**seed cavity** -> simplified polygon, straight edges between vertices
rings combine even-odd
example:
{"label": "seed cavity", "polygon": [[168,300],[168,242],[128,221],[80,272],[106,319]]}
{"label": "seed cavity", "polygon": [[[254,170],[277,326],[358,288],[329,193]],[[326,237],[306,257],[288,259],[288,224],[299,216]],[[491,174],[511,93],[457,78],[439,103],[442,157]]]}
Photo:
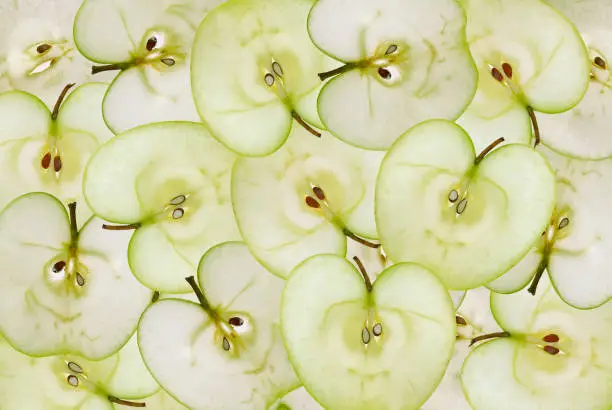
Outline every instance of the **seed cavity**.
{"label": "seed cavity", "polygon": [[467,204],[467,198],[463,198],[458,204],[456,208],[456,212],[458,216],[459,215],[461,214],[465,211]]}
{"label": "seed cavity", "polygon": [[558,335],[554,334],[548,334],[542,338],[543,341],[549,343],[556,343],[560,340]]}
{"label": "seed cavity", "polygon": [[267,86],[272,87],[270,86],[274,85],[275,80],[273,75],[269,73],[268,73],[264,76],[264,80]]}
{"label": "seed cavity", "polygon": [[305,198],[305,202],[307,206],[311,208],[316,209],[320,208],[320,204],[319,203],[316,199],[311,196],[306,196]]}
{"label": "seed cavity", "polygon": [[67,381],[71,386],[76,387],[79,385],[79,378],[74,375],[68,375],[67,377]]}
{"label": "seed cavity", "polygon": [[499,70],[495,67],[491,68],[491,74],[494,79],[499,82],[502,82],[503,80],[503,76]]}
{"label": "seed cavity", "polygon": [[65,269],[65,265],[66,267],[66,262],[62,260],[57,262],[53,265],[52,270],[54,273],[58,273]]}
{"label": "seed cavity", "polygon": [[179,219],[183,217],[184,215],[184,209],[179,207],[177,208],[175,208],[172,213],[172,218],[175,219]]}
{"label": "seed cavity", "polygon": [[43,54],[50,50],[52,47],[51,45],[46,43],[42,43],[37,46],[36,50],[38,54]]}
{"label": "seed cavity", "polygon": [[172,67],[170,66],[174,66],[176,62],[173,58],[167,57],[166,58],[162,58],[160,61],[167,66]]}
{"label": "seed cavity", "polygon": [[372,333],[377,337],[381,335],[383,331],[383,328],[381,323],[376,323],[373,327],[372,329]]}
{"label": "seed cavity", "polygon": [[397,45],[391,44],[387,49],[385,53],[385,55],[388,55],[393,53],[397,51],[398,49]]}
{"label": "seed cavity", "polygon": [[502,69],[507,78],[512,79],[513,71],[512,66],[508,63],[503,63],[502,65]]}
{"label": "seed cavity", "polygon": [[76,281],[78,285],[78,286],[83,287],[85,284],[85,279],[78,271],[76,274]]}
{"label": "seed cavity", "polygon": [[231,347],[230,344],[230,343],[226,337],[223,337],[223,339],[222,346],[225,351],[229,351]]}
{"label": "seed cavity", "polygon": [[68,369],[74,372],[79,374],[83,373],[81,366],[76,363],[72,362],[68,362],[67,365]]}
{"label": "seed cavity", "polygon": [[186,201],[186,196],[184,195],[178,195],[170,200],[169,203],[171,205],[179,205]]}
{"label": "seed cavity", "polygon": [[390,80],[392,77],[392,75],[390,71],[385,68],[381,67],[379,67],[377,72],[380,77],[386,80]]}
{"label": "seed cavity", "polygon": [[235,327],[239,327],[243,325],[244,324],[244,320],[242,318],[235,316],[236,317],[231,317],[228,322],[229,322],[229,324]]}
{"label": "seed cavity", "polygon": [[54,171],[56,172],[60,172],[62,168],[62,161],[60,156],[58,155],[59,156],[55,156],[53,160]]}
{"label": "seed cavity", "polygon": [[367,328],[365,326],[362,331],[361,338],[362,336],[362,341],[366,346],[370,341],[371,337],[369,332]]}
{"label": "seed cavity", "polygon": [[594,64],[600,68],[605,70],[606,68],[607,70],[607,65],[604,59],[599,56],[596,56],[593,61]]}
{"label": "seed cavity", "polygon": [[451,190],[448,196],[448,200],[452,203],[454,203],[458,200],[459,196],[457,190]]}
{"label": "seed cavity", "polygon": [[147,40],[146,47],[146,48],[148,51],[152,51],[155,47],[157,44],[157,37],[153,36]]}
{"label": "seed cavity", "polygon": [[275,74],[280,77],[284,76],[283,75],[283,71],[281,65],[277,62],[276,61],[272,63],[272,69]]}
{"label": "seed cavity", "polygon": [[563,217],[559,223],[558,228],[558,229],[562,229],[568,226],[570,221],[569,222],[569,218],[565,217],[564,218]]}
{"label": "seed cavity", "polygon": [[559,349],[553,346],[548,345],[543,347],[543,350],[547,353],[554,356],[555,355],[557,355],[560,351]]}
{"label": "seed cavity", "polygon": [[312,190],[316,197],[320,200],[325,200],[325,194],[323,190],[319,187],[318,186],[314,186],[312,189]]}

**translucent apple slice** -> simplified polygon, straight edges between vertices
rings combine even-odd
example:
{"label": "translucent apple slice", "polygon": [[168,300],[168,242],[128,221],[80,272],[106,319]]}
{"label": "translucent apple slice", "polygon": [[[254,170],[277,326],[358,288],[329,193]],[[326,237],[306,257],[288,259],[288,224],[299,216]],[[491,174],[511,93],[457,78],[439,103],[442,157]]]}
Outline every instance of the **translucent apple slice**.
{"label": "translucent apple slice", "polygon": [[188,408],[181,404],[171,396],[163,390],[161,390],[153,395],[142,400],[140,400],[146,404],[146,410],[189,410]]}
{"label": "translucent apple slice", "polygon": [[152,289],[170,293],[183,293],[189,291],[189,286],[184,280],[184,272],[194,271],[201,256],[208,248],[220,242],[239,238],[230,201],[230,171],[236,157],[213,138],[204,126],[195,123],[171,122],[152,124],[135,128],[117,136],[99,150],[89,163],[84,179],[84,193],[92,209],[106,220],[120,225],[107,224],[104,228],[113,230],[136,229],[129,246],[130,265],[135,276],[143,283]]}
{"label": "translucent apple slice", "polygon": [[85,0],[77,14],[74,25],[74,36],[77,47],[89,60],[102,64],[92,67],[93,74],[109,71],[120,71],[106,94],[103,105],[104,117],[109,127],[116,133],[154,121],[199,120],[192,98],[189,81],[190,51],[197,25],[208,10],[218,4],[219,0],[208,0],[204,2],[178,2],[174,0],[162,0],[153,2],[142,0]]}
{"label": "translucent apple slice", "polygon": [[607,342],[611,334],[612,305],[607,304],[597,309],[582,311],[570,307],[559,298],[548,280],[543,278],[540,291],[535,297],[524,292],[507,295],[492,294],[491,307],[498,321],[508,333],[496,340],[488,341],[471,352],[464,364],[462,371],[462,381],[466,395],[474,409],[551,409],[568,410],[580,408],[597,409],[608,409],[612,400],[609,387],[612,382],[612,357],[608,353]]}
{"label": "translucent apple slice", "polygon": [[361,275],[351,263],[336,255],[316,255],[299,264],[287,280],[281,310],[281,326],[286,347],[297,374],[310,394],[325,408],[359,409],[372,408],[391,408],[418,409],[432,393],[442,378],[451,356],[455,337],[455,314],[451,299],[443,285],[431,272],[419,265],[403,263],[394,265],[381,273],[373,284],[364,269]]}
{"label": "translucent apple slice", "polygon": [[312,0],[269,0],[262,2],[251,0],[230,0],[207,15],[199,28],[194,42],[191,75],[193,93],[198,112],[217,138],[231,149],[245,156],[262,156],[275,152],[286,140],[295,124],[308,129],[313,135],[320,136],[308,123],[320,128],[321,124],[316,110],[316,101],[321,85],[315,74],[329,67],[330,62],[311,42],[305,26]]}
{"label": "translucent apple slice", "polygon": [[461,127],[447,120],[431,120],[415,126],[401,137],[388,152],[381,166],[376,189],[376,220],[383,248],[394,262],[413,261],[429,267],[439,276],[448,288],[457,290],[475,288],[500,276],[524,256],[547,225],[554,206],[555,185],[554,174],[546,159],[532,148],[517,144],[507,145],[490,152],[500,139],[476,156],[471,140]]}
{"label": "translucent apple slice", "polygon": [[385,150],[406,130],[417,123],[432,118],[458,119],[475,94],[477,75],[465,37],[465,15],[455,0],[430,0],[425,8],[418,0],[395,1],[387,0],[374,2],[359,0],[348,3],[343,0],[317,0],[308,17],[308,30],[313,41],[321,50],[345,64],[318,76],[323,80],[334,77],[321,91],[318,101],[318,109],[324,124],[334,135],[351,144],[369,149]]}
{"label": "translucent apple slice", "polygon": [[379,152],[367,151],[346,145],[325,132],[320,139],[309,138],[301,128],[295,128],[286,144],[274,154],[264,158],[241,158],[237,161],[232,173],[232,201],[237,222],[245,241],[258,260],[277,276],[286,277],[295,266],[307,257],[321,253],[346,254],[346,236],[374,248],[379,245],[368,240],[377,237],[373,210],[375,181],[383,154]]}
{"label": "translucent apple slice", "polygon": [[[283,346],[279,325],[279,307],[284,281],[271,274],[256,261],[242,242],[227,242],[210,249],[203,257],[198,269],[198,284],[192,276],[186,279],[199,297],[199,304],[177,299],[165,299],[152,304],[142,316],[138,330],[139,346],[147,367],[167,392],[191,409],[257,409],[264,408],[299,385]],[[239,387],[228,389],[228,385]]]}
{"label": "translucent apple slice", "polygon": [[0,330],[13,347],[30,356],[43,356],[72,353],[95,360],[109,356],[120,349],[134,331],[141,313],[149,302],[152,293],[134,279],[129,269],[126,252],[131,232],[113,234],[101,229],[102,220],[94,218],[78,231],[76,220],[76,202],[69,205],[70,217],[58,199],[43,193],[31,193],[20,197],[10,203],[0,215],[0,262],[4,270],[0,288]]}
{"label": "translucent apple slice", "polygon": [[325,410],[321,406],[308,392],[303,386],[302,386],[288,393],[272,405],[268,410]]}

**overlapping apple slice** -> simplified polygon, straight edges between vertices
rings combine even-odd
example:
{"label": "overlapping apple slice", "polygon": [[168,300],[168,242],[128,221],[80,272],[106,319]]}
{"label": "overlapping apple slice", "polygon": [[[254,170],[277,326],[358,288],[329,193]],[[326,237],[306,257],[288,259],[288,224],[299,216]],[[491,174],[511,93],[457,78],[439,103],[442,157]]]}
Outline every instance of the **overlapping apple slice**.
{"label": "overlapping apple slice", "polygon": [[612,382],[612,357],[609,352],[609,342],[612,332],[612,305],[608,303],[596,309],[584,311],[571,308],[559,298],[547,278],[543,278],[536,298],[524,291],[510,295],[491,294],[491,309],[504,331],[480,338],[481,341],[495,337],[474,349],[465,361],[461,376],[465,394],[475,410],[493,409],[497,410],[514,409],[552,409],[563,410],[586,409],[608,409],[612,401],[610,386]]}
{"label": "overlapping apple slice", "polygon": [[120,225],[107,224],[104,228],[114,230],[137,229],[130,242],[128,254],[133,273],[145,285],[160,292],[183,293],[190,289],[184,278],[184,272],[194,272],[203,252],[217,243],[239,238],[230,201],[230,171],[236,156],[215,140],[202,124],[183,122],[165,122],[137,127],[118,135],[102,147],[90,161],[84,177],[84,195],[95,213],[106,220]]}
{"label": "overlapping apple slice", "polygon": [[52,193],[66,203],[73,201],[80,203],[79,216],[79,225],[85,222],[91,214],[82,198],[82,176],[86,163],[97,148],[112,136],[101,117],[100,110],[102,99],[107,86],[101,83],[90,83],[77,88],[66,97],[67,93],[73,84],[66,85],[51,112],[36,96],[20,91],[10,91],[0,94],[0,209],[15,197],[29,192],[42,191]]}
{"label": "overlapping apple slice", "polygon": [[155,121],[184,120],[198,120],[191,93],[189,78],[190,50],[197,25],[208,10],[218,4],[221,0],[207,0],[203,2],[170,0],[149,1],[145,0],[85,0],[78,12],[74,24],[74,38],[79,51],[90,60],[98,64],[91,69],[93,74],[108,71],[120,71],[109,88],[103,104],[103,113],[108,126],[116,133],[140,125]]}
{"label": "overlapping apple slice", "polygon": [[295,266],[308,257],[320,253],[330,253],[344,255],[346,251],[346,237],[372,247],[379,245],[363,238],[373,239],[377,237],[373,208],[374,202],[374,185],[383,153],[364,150],[350,146],[334,138],[328,133],[323,133],[320,139],[309,138],[305,130],[295,127],[287,142],[280,150],[265,158],[238,158],[232,174],[232,201],[237,222],[245,241],[258,260],[277,276],[286,277]]}
{"label": "overlapping apple slice", "polygon": [[145,363],[155,378],[166,391],[193,410],[208,409],[263,409],[299,385],[284,348],[279,325],[279,308],[284,281],[271,274],[254,259],[245,245],[239,242],[227,242],[212,248],[204,255],[198,268],[198,280],[188,276],[187,280],[199,298],[200,304],[178,299],[165,299],[152,304],[142,316],[138,330],[139,345]]}
{"label": "overlapping apple slice", "polygon": [[[517,118],[509,126],[509,134],[499,135],[523,143],[527,116],[532,124],[535,144],[540,142],[540,133],[536,113],[559,113],[570,109],[580,101],[587,89],[590,66],[586,48],[580,36],[571,22],[555,9],[542,0],[459,0],[467,14],[467,40],[478,69],[480,79],[477,94],[462,123],[471,131],[478,135],[477,129],[470,129],[472,119],[499,118],[499,122],[488,124],[477,121],[488,130],[491,126],[507,124],[513,116]],[[524,110],[523,115],[516,111],[520,105]]]}
{"label": "overlapping apple slice", "polygon": [[321,406],[308,392],[303,386],[302,386],[288,393],[273,404],[267,408],[270,410],[325,410]]}
{"label": "overlapping apple slice", "polygon": [[122,232],[115,236],[101,229],[102,221],[96,218],[91,219],[78,231],[76,219],[76,202],[69,205],[70,215],[56,197],[41,193],[32,193],[21,196],[10,203],[0,215],[0,263],[4,272],[0,282],[0,330],[12,346],[28,355],[37,356],[72,353],[94,360],[106,357],[119,350],[135,330],[138,319],[151,297],[150,290],[138,283],[129,270],[126,253],[130,232]]}
{"label": "overlapping apple slice", "polygon": [[318,110],[324,124],[334,135],[351,144],[368,149],[386,150],[398,136],[417,123],[432,118],[457,119],[470,102],[476,89],[477,75],[465,37],[465,15],[455,0],[429,0],[426,7],[418,0],[386,0],[376,1],[358,0],[348,3],[344,0],[317,0],[308,17],[308,30],[313,41],[322,51],[345,64],[318,75],[323,80],[332,78],[323,88],[318,99]]}
{"label": "overlapping apple slice", "polygon": [[546,226],[553,209],[555,197],[555,185],[554,172],[544,157],[532,148],[521,144],[508,144],[491,152],[498,140],[477,155],[469,137],[460,126],[446,120],[430,120],[415,126],[401,137],[388,152],[381,166],[376,189],[376,221],[382,244],[390,259],[396,262],[413,261],[427,266],[439,276],[448,288],[457,290],[475,288],[501,275],[525,255]]}
{"label": "overlapping apple slice", "polygon": [[313,45],[307,33],[306,21],[313,0],[229,0],[206,16],[199,28],[194,42],[191,72],[193,94],[199,114],[217,138],[231,149],[245,156],[262,156],[274,152],[284,143],[295,126],[302,126],[317,137],[320,133],[308,124],[321,128],[316,102],[321,85],[316,73],[329,68],[331,61]]}
{"label": "overlapping apple slice", "polygon": [[486,286],[499,293],[512,293],[524,288],[531,281],[528,291],[535,294],[541,276],[547,271],[560,297],[569,304],[578,308],[585,309],[597,307],[612,297],[612,268],[607,261],[611,247],[612,216],[608,211],[610,195],[603,187],[608,186],[612,183],[612,160],[588,161],[571,159],[544,147],[540,147],[557,172],[557,193],[555,210],[550,217],[548,225],[525,258],[505,274]]}
{"label": "overlapping apple slice", "polygon": [[360,409],[418,409],[432,393],[442,378],[451,356],[455,339],[455,313],[449,293],[435,275],[420,265],[408,263],[396,264],[383,271],[373,284],[364,269],[360,272],[343,257],[335,255],[316,255],[299,264],[289,277],[284,291],[281,310],[281,326],[286,347],[297,374],[310,394],[325,408]]}

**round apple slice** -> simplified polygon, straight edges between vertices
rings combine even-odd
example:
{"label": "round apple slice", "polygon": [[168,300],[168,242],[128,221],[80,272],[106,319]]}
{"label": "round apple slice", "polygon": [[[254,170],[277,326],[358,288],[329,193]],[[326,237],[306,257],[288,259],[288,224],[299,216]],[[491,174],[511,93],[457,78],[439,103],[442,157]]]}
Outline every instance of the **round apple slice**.
{"label": "round apple slice", "polygon": [[415,126],[400,138],[388,152],[381,166],[376,189],[376,221],[383,247],[393,262],[412,261],[424,264],[437,274],[449,289],[470,289],[491,281],[505,272],[525,255],[546,226],[553,209],[555,192],[554,173],[544,157],[529,146],[514,144],[507,145],[490,152],[498,140],[476,156],[471,140],[461,127],[447,120],[431,120]]}
{"label": "round apple slice", "polygon": [[36,356],[72,353],[95,360],[107,357],[121,348],[135,330],[139,317],[151,298],[151,292],[135,280],[129,269],[126,252],[131,232],[122,232],[115,235],[101,229],[102,221],[95,217],[78,231],[76,219],[76,203],[69,204],[70,216],[56,198],[44,193],[32,193],[20,197],[10,203],[0,216],[0,263],[4,268],[0,289],[0,329],[11,345],[26,354]]}
{"label": "round apple slice", "polygon": [[[192,276],[186,279],[199,297],[200,304],[178,299],[165,299],[152,304],[142,316],[138,330],[139,346],[145,363],[157,381],[175,398],[192,409],[257,409],[264,408],[299,385],[283,346],[279,324],[279,307],[284,281],[272,275],[255,260],[242,242],[227,242],[210,249],[203,257],[198,269],[198,284]],[[228,389],[228,385],[239,387]]]}
{"label": "round apple slice", "polygon": [[463,366],[461,378],[465,393],[474,409],[557,409],[561,410],[586,409],[607,409],[612,402],[609,387],[612,382],[612,359],[608,353],[607,343],[612,332],[612,305],[607,304],[597,309],[582,311],[570,307],[559,298],[548,280],[543,278],[540,290],[535,297],[524,292],[507,295],[491,294],[491,308],[501,326],[507,331],[496,340],[488,341],[471,352]]}
{"label": "round apple slice", "polygon": [[281,326],[286,347],[297,374],[307,390],[323,407],[349,409],[382,408],[418,409],[432,393],[442,378],[451,356],[455,337],[455,313],[449,294],[442,284],[431,272],[419,265],[404,263],[396,264],[382,272],[373,284],[364,269],[361,275],[349,262],[337,255],[316,255],[299,264],[287,280],[281,310]]}
{"label": "round apple slice", "polygon": [[295,128],[286,144],[275,153],[264,158],[238,158],[232,174],[232,201],[237,222],[245,241],[258,260],[272,272],[281,277],[286,277],[295,266],[308,257],[320,253],[330,253],[344,255],[346,250],[346,236],[374,248],[379,245],[366,240],[377,237],[373,209],[375,180],[383,154],[379,152],[361,150],[343,143],[325,132],[320,139],[309,138],[301,128]]}
{"label": "round apple slice", "polygon": [[200,124],[183,122],[170,122],[145,125],[122,133],[99,149],[88,165],[84,179],[84,193],[88,202],[96,214],[111,222],[124,225],[104,225],[107,230],[137,229],[129,245],[130,265],[135,276],[151,289],[172,293],[183,293],[190,290],[184,279],[184,272],[194,271],[201,256],[208,248],[220,242],[239,238],[230,201],[230,171],[236,156],[212,138],[206,128]]}
{"label": "round apple slice", "polygon": [[198,112],[217,138],[231,149],[245,156],[263,156],[274,152],[285,142],[296,122],[316,136],[321,136],[308,123],[321,127],[316,108],[316,100],[321,85],[315,73],[327,69],[330,62],[310,41],[305,24],[313,0],[268,0],[264,2],[252,0],[230,0],[207,15],[200,26],[194,40],[191,72],[193,93]]}
{"label": "round apple slice", "polygon": [[317,0],[308,17],[308,29],[313,42],[327,54],[344,63],[344,65],[320,74],[321,81],[333,77],[323,88],[318,99],[318,110],[324,124],[334,135],[351,144],[368,149],[386,150],[398,136],[417,123],[432,118],[458,119],[473,97],[476,89],[477,75],[465,37],[465,15],[455,0],[430,0],[425,8],[419,0],[394,1],[390,0],[379,1],[355,0],[348,6],[344,0]]}

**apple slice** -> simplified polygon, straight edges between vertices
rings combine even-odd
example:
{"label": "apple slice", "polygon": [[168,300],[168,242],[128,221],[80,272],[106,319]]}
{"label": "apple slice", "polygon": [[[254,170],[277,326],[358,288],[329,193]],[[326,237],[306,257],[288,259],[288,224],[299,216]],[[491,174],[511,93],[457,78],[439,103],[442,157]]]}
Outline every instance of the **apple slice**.
{"label": "apple slice", "polygon": [[74,24],[74,38],[79,51],[90,60],[100,64],[92,67],[92,74],[109,71],[120,71],[109,88],[103,104],[104,117],[109,127],[116,133],[154,121],[187,120],[199,120],[191,94],[189,78],[190,50],[196,26],[209,9],[218,4],[220,0],[207,0],[203,2],[178,2],[174,0],[163,0],[152,2],[145,0],[85,0],[77,13]]}
{"label": "apple slice", "polygon": [[56,102],[52,112],[36,96],[20,91],[10,91],[0,94],[0,209],[17,196],[34,191],[45,191],[57,196],[65,203],[76,201],[81,205],[78,217],[79,224],[84,223],[91,215],[82,197],[82,176],[86,164],[92,154],[102,143],[111,138],[112,134],[105,125],[100,113],[101,102],[107,86],[101,83],[90,83],[77,88],[66,97],[67,92],[74,84],[67,85]]}
{"label": "apple slice", "polygon": [[0,215],[0,265],[5,269],[0,285],[0,330],[13,347],[30,356],[43,356],[72,353],[94,360],[106,357],[119,350],[135,330],[139,317],[151,298],[151,292],[135,280],[129,269],[126,252],[131,232],[113,234],[101,229],[102,221],[95,217],[78,231],[76,219],[76,202],[69,205],[70,217],[58,198],[42,193],[32,193],[21,196],[10,203]]}
{"label": "apple slice", "polygon": [[132,271],[141,282],[152,289],[170,293],[183,293],[189,291],[189,285],[183,280],[184,272],[194,271],[201,256],[208,248],[220,242],[239,238],[230,202],[230,171],[236,156],[219,144],[202,124],[183,122],[170,122],[145,125],[122,133],[99,149],[88,165],[84,179],[84,193],[88,202],[97,215],[111,222],[124,225],[105,225],[106,230],[136,229],[128,250]]}
{"label": "apple slice", "polygon": [[317,112],[316,101],[321,85],[316,76],[317,72],[327,69],[331,62],[311,43],[305,25],[313,0],[267,0],[263,2],[254,0],[230,0],[206,15],[194,39],[191,73],[193,94],[199,114],[218,139],[231,149],[245,156],[262,156],[275,152],[286,140],[296,122],[316,136],[320,134],[308,124],[321,128],[321,124]]}
{"label": "apple slice", "polygon": [[[533,125],[535,144],[540,143],[540,131],[535,112],[552,114],[567,111],[580,101],[587,89],[589,77],[590,65],[586,48],[580,36],[571,22],[555,9],[542,0],[460,0],[467,14],[467,40],[479,72],[480,81],[476,98],[469,110],[471,115],[493,117],[504,111],[513,110],[518,102],[527,112]],[[524,115],[520,122],[524,125]]]}
{"label": "apple slice", "polygon": [[[188,408],[181,404],[166,392],[162,388],[158,392],[153,395],[146,398],[139,400],[146,404],[146,410],[189,410]],[[116,410],[120,410],[119,408],[121,406],[116,406]],[[121,410],[126,410],[125,408]]]}
{"label": "apple slice", "polygon": [[232,201],[237,222],[245,241],[258,260],[275,275],[285,278],[297,264],[310,256],[321,253],[346,254],[346,236],[375,249],[378,245],[369,241],[377,236],[373,210],[375,181],[383,153],[364,150],[349,146],[334,138],[328,133],[324,133],[320,139],[309,138],[305,130],[295,127],[287,142],[280,150],[265,158],[238,158],[232,174]]}
{"label": "apple slice", "polygon": [[193,277],[186,278],[200,300],[200,304],[178,299],[165,299],[152,304],[142,316],[138,330],[139,345],[145,363],[155,378],[169,393],[191,409],[257,409],[264,408],[299,385],[283,346],[279,323],[279,308],[284,281],[272,275],[254,259],[245,245],[239,242],[227,242],[210,249],[203,257],[198,268],[198,284]]}
{"label": "apple slice", "polygon": [[303,386],[302,386],[290,392],[275,402],[272,406],[268,407],[269,410],[325,410],[321,406],[308,392]]}
{"label": "apple slice", "polygon": [[501,275],[525,255],[544,229],[553,210],[555,193],[554,174],[546,159],[538,152],[528,146],[516,144],[506,145],[491,152],[497,141],[476,156],[471,140],[460,126],[445,120],[431,120],[415,126],[401,137],[388,152],[381,166],[376,189],[376,221],[383,247],[393,262],[414,261],[425,265],[437,274],[449,289],[461,290],[475,288]]}
{"label": "apple slice", "polygon": [[449,294],[440,281],[431,272],[419,265],[406,263],[396,264],[382,272],[373,285],[364,269],[361,274],[347,261],[338,255],[315,255],[298,265],[287,280],[281,308],[281,326],[286,347],[297,374],[307,390],[323,407],[348,409],[387,408],[418,409],[432,393],[442,378],[452,354],[455,337],[455,313]]}
{"label": "apple slice", "polygon": [[308,17],[308,30],[313,41],[322,51],[345,64],[332,70],[318,74],[322,81],[334,77],[323,88],[318,99],[318,110],[325,127],[343,141],[366,149],[387,150],[398,136],[417,123],[432,118],[458,119],[473,97],[476,89],[477,75],[465,37],[465,15],[455,0],[430,0],[425,8],[419,0],[384,0],[378,1],[356,0],[348,3],[344,0],[317,0]]}
{"label": "apple slice", "polygon": [[612,383],[612,361],[607,344],[612,333],[612,304],[606,304],[597,309],[585,311],[575,309],[562,302],[547,279],[543,277],[538,294],[534,297],[525,292],[509,295],[491,294],[491,309],[505,332],[489,335],[479,340],[498,337],[483,344],[470,353],[463,366],[461,378],[466,395],[474,409],[555,409],[562,410],[585,409],[609,409],[612,398],[609,387]]}

